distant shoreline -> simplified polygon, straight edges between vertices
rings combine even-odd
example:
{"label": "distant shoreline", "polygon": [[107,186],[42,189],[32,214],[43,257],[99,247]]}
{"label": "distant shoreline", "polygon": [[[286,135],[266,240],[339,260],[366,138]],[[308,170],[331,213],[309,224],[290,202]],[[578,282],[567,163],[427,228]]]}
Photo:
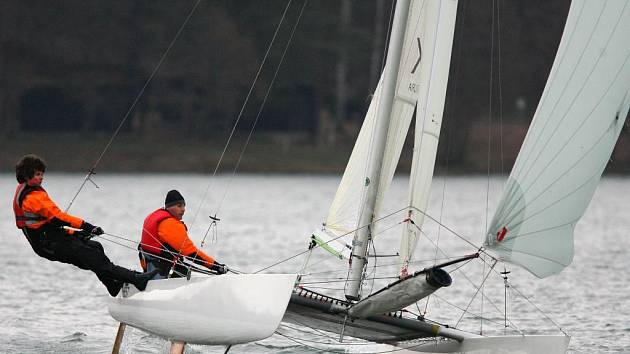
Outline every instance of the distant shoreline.
{"label": "distant shoreline", "polygon": [[[237,165],[239,173],[289,174],[342,174],[351,153],[354,141],[342,141],[334,147],[320,147],[307,136],[277,133],[266,133],[252,139],[239,162],[239,156],[244,144],[244,139],[234,139],[223,157],[218,173],[223,174],[232,173]],[[212,174],[221,156],[226,137],[213,137],[203,141],[167,138],[161,139],[142,140],[129,134],[121,134],[113,143],[97,167],[97,173],[189,173]],[[29,133],[0,140],[0,173],[11,173],[18,158],[27,153],[36,153],[47,161],[51,172],[87,172],[93,165],[110,139],[109,135],[99,134],[40,133]],[[443,156],[439,156],[435,171],[436,175],[488,175],[487,153],[478,153],[486,147],[480,147],[475,151],[468,154],[464,163],[444,165]],[[630,137],[626,133],[619,141],[616,149],[606,169],[605,174],[618,175],[630,174]],[[506,175],[511,169],[517,149],[510,149],[515,152],[503,158],[503,163],[500,156],[492,156],[490,175]],[[397,172],[404,173],[410,171],[412,147],[404,146]]]}

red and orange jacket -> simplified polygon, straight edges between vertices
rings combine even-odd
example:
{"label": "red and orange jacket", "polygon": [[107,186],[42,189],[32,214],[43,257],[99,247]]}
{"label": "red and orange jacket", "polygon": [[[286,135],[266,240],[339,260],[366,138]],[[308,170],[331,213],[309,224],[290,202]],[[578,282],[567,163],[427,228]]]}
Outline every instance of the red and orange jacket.
{"label": "red and orange jacket", "polygon": [[148,253],[172,259],[173,257],[170,252],[194,258],[200,263],[207,267],[212,266],[215,262],[214,258],[199,250],[189,238],[185,224],[171,215],[167,210],[161,208],[155,211],[145,218],[143,225],[141,244],[140,246],[142,250]]}
{"label": "red and orange jacket", "polygon": [[32,186],[22,183],[17,186],[13,202],[13,207],[16,220],[16,226],[19,228],[38,229],[45,225],[53,222],[59,224],[59,226],[66,225],[76,228],[81,228],[83,221],[82,219],[63,212],[50,198],[45,190],[39,186]]}

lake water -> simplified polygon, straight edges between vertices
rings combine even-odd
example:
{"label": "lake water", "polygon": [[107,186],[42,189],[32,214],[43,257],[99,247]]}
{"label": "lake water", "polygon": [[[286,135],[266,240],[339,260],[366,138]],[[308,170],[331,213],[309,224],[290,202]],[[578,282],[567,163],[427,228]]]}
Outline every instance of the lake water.
{"label": "lake water", "polygon": [[[162,175],[126,174],[94,176],[98,189],[89,183],[71,208],[70,212],[104,228],[111,236],[100,240],[114,263],[133,268],[139,268],[135,249],[142,221],[149,212],[162,205],[166,191],[173,188],[179,189],[187,200],[187,213],[183,219],[189,225],[192,238],[199,244],[209,225],[208,214],[221,217],[217,230],[207,235],[204,250],[238,271],[253,272],[305,250],[311,232],[322,223],[339,181],[339,176],[271,175],[220,176],[213,179],[200,175]],[[569,351],[573,353],[630,352],[630,257],[627,251],[630,247],[630,177],[609,177],[603,179],[585,215],[576,227],[574,263],[558,275],[540,281],[522,270],[511,267],[509,314],[521,319],[537,333],[555,325],[544,318],[535,321],[522,300],[518,300],[515,291],[524,294],[542,311],[572,337]],[[7,207],[0,214],[3,245],[0,249],[0,334],[0,353],[110,353],[118,325],[107,313],[108,294],[92,273],[37,257],[14,224],[12,212],[8,206],[15,187],[13,175],[0,175],[0,195],[4,196]],[[487,217],[486,206],[492,211],[500,195],[504,178],[466,177],[437,177],[434,182],[429,211],[445,225],[476,244],[480,244]],[[318,344],[296,326],[281,326],[280,333],[260,342],[234,346],[229,353],[293,353],[346,350],[343,346]],[[62,208],[66,207],[83,180],[80,174],[47,174],[43,185]],[[168,352],[168,342],[138,330],[128,329],[121,353],[145,353]],[[470,311],[484,311],[484,315],[502,323],[503,318],[492,314],[491,295],[503,301],[503,288],[489,285],[484,291],[490,294],[484,304],[471,303]],[[396,178],[384,209],[391,212],[404,206],[406,179]],[[441,297],[465,307],[469,298],[456,299],[460,294],[454,287],[466,281],[454,275],[454,286],[439,291]],[[440,245],[456,254],[470,253],[470,248],[460,240],[446,241],[446,232],[442,229]],[[396,252],[395,236],[382,235],[375,240],[377,254]],[[397,351],[393,347],[362,343],[349,347],[348,352],[359,353]],[[452,325],[455,320],[442,318],[457,312],[436,300],[429,313]],[[269,272],[298,272],[304,258],[298,258],[271,268]],[[223,353],[224,347],[187,346],[187,353]],[[321,263],[319,270],[329,270],[332,266],[324,262],[325,254],[315,254],[311,263]],[[478,319],[466,317],[462,323],[472,329],[481,325]],[[435,237],[438,228],[428,222],[427,233]],[[395,226],[404,216],[393,215],[390,224]],[[479,283],[482,276],[472,273],[471,279]],[[419,250],[418,259],[432,256]],[[209,192],[202,206],[202,197],[207,187]],[[375,288],[387,280],[378,280]],[[482,325],[492,331],[489,322]],[[380,260],[381,265],[394,260]]]}

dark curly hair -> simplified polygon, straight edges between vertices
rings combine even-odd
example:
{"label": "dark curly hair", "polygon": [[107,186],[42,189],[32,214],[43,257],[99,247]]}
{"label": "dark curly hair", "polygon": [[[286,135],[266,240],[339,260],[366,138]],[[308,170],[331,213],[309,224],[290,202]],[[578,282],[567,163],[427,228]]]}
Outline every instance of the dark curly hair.
{"label": "dark curly hair", "polygon": [[25,183],[26,181],[34,176],[36,171],[46,172],[46,165],[43,159],[33,154],[27,154],[20,159],[15,165],[16,177],[18,183]]}

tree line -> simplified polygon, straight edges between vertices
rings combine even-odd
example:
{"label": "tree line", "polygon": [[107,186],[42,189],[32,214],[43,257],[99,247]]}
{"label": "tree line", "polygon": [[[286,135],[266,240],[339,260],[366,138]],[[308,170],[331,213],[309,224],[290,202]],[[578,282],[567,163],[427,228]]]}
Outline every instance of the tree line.
{"label": "tree line", "polygon": [[[0,3],[0,135],[9,138],[24,132],[76,132],[80,137],[90,133],[112,133],[126,116],[123,132],[142,140],[159,138],[165,135],[201,139],[228,134],[238,120],[237,134],[246,135],[254,123],[257,131],[293,134],[313,144],[330,146],[353,143],[381,71],[394,0],[229,1],[223,0],[181,1],[82,1],[7,0]],[[505,135],[497,129],[499,123],[516,131],[514,148],[508,140],[506,150],[516,150],[540,97],[562,33],[570,1],[523,1],[459,0],[442,141],[439,154],[456,164],[464,161],[472,145],[481,143],[478,132]]]}

